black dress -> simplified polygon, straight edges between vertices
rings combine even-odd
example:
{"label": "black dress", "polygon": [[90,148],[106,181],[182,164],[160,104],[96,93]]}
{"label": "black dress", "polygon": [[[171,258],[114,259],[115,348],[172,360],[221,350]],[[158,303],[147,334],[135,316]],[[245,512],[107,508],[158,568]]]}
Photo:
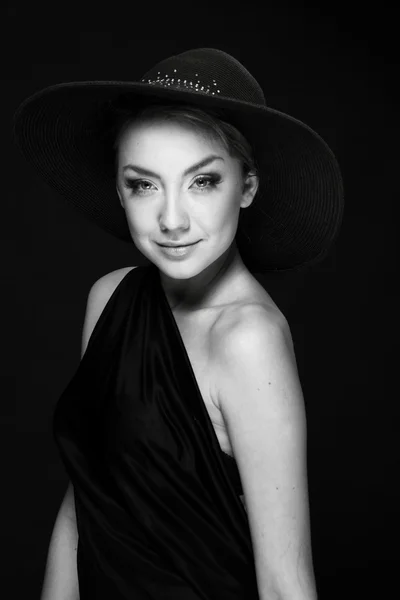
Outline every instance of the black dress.
{"label": "black dress", "polygon": [[184,343],[162,287],[158,269],[151,265],[133,269],[124,277],[114,291],[96,324],[79,367],[59,399],[53,415],[53,433],[62,461],[75,490],[75,505],[79,538],[77,560],[80,600],[258,600],[254,559],[247,514],[239,496],[242,492],[239,473],[235,460],[222,451],[200,392]]}

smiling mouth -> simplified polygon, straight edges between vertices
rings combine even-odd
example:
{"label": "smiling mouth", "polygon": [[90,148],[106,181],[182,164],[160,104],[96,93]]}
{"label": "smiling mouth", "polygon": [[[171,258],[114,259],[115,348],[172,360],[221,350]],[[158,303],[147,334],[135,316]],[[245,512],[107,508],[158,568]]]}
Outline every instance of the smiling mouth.
{"label": "smiling mouth", "polygon": [[172,248],[176,248],[187,247],[195,244],[199,242],[197,241],[191,244],[177,245],[169,245],[157,244],[163,247]]}

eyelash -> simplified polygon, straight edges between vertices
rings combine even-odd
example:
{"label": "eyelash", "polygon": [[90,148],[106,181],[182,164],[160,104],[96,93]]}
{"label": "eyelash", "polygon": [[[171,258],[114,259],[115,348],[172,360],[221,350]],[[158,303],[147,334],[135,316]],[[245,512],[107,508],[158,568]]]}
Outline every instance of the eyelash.
{"label": "eyelash", "polygon": [[[210,174],[206,175],[199,175],[193,183],[195,183],[199,180],[205,180],[209,184],[203,187],[197,188],[197,190],[203,193],[207,190],[215,189],[221,181],[220,175],[216,174]],[[144,190],[140,188],[140,184],[147,183],[151,183],[146,180],[142,179],[126,179],[125,182],[126,187],[130,188],[133,194],[138,195],[146,195],[146,193],[151,191],[150,189]]]}

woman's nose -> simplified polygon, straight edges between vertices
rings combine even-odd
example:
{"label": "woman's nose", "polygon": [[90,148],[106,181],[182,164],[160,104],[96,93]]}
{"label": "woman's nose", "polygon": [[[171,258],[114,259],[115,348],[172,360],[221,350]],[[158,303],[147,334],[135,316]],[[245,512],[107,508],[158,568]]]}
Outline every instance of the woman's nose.
{"label": "woman's nose", "polygon": [[160,222],[163,227],[170,230],[187,227],[189,223],[189,216],[182,197],[177,193],[170,193],[165,196],[161,211]]}

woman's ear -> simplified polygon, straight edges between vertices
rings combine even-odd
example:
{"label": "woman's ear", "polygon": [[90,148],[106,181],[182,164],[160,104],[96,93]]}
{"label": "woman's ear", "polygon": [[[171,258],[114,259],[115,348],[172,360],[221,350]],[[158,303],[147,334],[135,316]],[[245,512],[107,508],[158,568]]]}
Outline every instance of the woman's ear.
{"label": "woman's ear", "polygon": [[253,201],[255,196],[258,189],[259,183],[259,177],[253,172],[251,172],[246,175],[243,184],[241,208],[248,207]]}

